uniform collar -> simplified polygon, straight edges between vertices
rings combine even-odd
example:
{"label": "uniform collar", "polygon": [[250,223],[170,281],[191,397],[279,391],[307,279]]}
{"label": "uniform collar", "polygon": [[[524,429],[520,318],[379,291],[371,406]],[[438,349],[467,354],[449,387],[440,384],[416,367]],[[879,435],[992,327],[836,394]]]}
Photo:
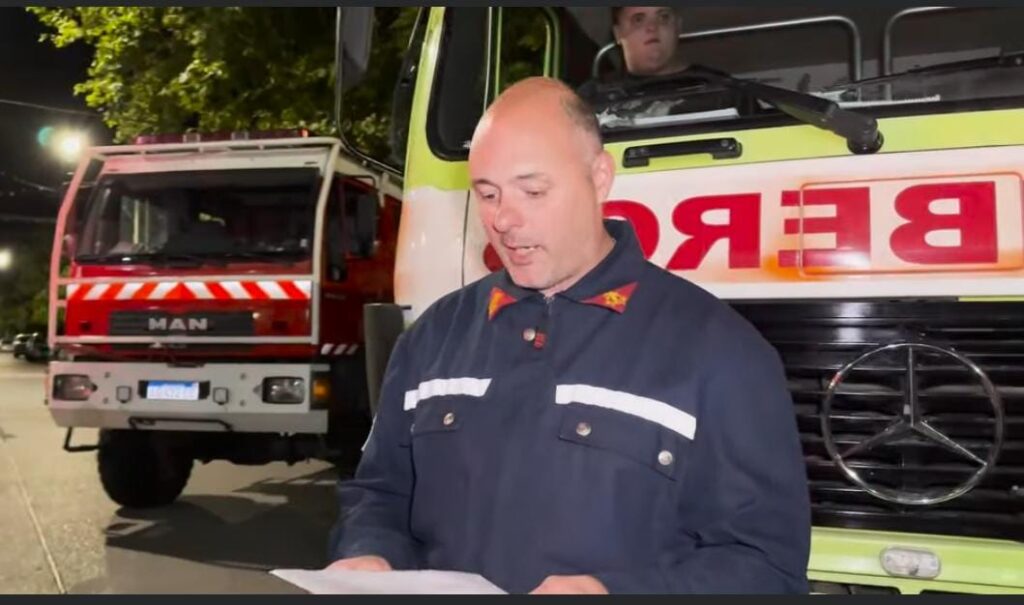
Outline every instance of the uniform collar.
{"label": "uniform collar", "polygon": [[[646,262],[631,224],[626,221],[606,219],[603,225],[615,242],[611,251],[589,272],[573,286],[557,295],[579,303],[602,307],[623,314],[637,286],[641,270]],[[502,269],[488,297],[488,319],[494,319],[502,309],[521,300],[532,297],[542,297],[539,291],[520,287],[512,281],[506,269]]]}

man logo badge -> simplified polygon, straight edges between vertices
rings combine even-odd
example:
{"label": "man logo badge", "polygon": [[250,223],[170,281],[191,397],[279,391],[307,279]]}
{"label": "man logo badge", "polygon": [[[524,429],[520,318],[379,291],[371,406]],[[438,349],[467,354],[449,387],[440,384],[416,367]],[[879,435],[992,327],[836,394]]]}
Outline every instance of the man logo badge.
{"label": "man logo badge", "polygon": [[173,331],[194,332],[207,331],[209,327],[207,318],[163,318],[148,318],[148,331]]}

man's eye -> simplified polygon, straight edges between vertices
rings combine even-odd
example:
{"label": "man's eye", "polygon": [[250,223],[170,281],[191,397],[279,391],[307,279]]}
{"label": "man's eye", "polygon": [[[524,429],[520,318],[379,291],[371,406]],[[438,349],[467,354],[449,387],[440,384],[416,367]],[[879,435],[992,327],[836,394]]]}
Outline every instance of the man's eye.
{"label": "man's eye", "polygon": [[544,191],[531,190],[527,190],[526,192],[527,196],[531,198],[535,198],[543,196],[546,192]]}
{"label": "man's eye", "polygon": [[478,198],[485,201],[491,201],[497,198],[496,193],[490,192],[484,193],[482,192],[478,192]]}

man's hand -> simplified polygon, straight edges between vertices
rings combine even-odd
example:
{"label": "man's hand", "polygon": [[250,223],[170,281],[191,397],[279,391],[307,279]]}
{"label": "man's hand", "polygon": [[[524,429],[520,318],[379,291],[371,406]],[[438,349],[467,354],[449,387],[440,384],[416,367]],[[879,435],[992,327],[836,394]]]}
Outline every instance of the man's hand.
{"label": "man's hand", "polygon": [[536,588],[529,594],[609,594],[607,588],[598,580],[592,576],[586,575],[577,575],[575,576],[549,576]]}
{"label": "man's hand", "polygon": [[381,557],[372,555],[367,555],[341,559],[330,564],[326,569],[331,570],[368,571],[391,571],[392,567],[387,560]]}

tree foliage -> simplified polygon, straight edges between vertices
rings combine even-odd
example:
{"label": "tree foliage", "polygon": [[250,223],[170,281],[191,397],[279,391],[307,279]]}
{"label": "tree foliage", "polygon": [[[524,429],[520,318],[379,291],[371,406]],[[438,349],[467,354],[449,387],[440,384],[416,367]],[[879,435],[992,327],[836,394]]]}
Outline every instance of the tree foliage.
{"label": "tree foliage", "polygon": [[47,323],[47,302],[50,245],[52,241],[52,229],[29,224],[13,241],[5,242],[13,257],[13,263],[9,269],[0,273],[0,335],[10,335],[25,331],[43,331]]}
{"label": "tree foliage", "polygon": [[[189,7],[29,7],[49,31],[42,38],[58,47],[81,42],[95,49],[87,79],[74,87],[88,105],[100,111],[120,142],[143,133],[182,132],[191,128],[201,131],[255,130],[304,127],[320,134],[333,134],[335,8]],[[366,82],[345,99],[346,123],[357,142],[374,152],[385,148],[391,89],[415,15],[415,9],[378,9],[371,70]]]}

